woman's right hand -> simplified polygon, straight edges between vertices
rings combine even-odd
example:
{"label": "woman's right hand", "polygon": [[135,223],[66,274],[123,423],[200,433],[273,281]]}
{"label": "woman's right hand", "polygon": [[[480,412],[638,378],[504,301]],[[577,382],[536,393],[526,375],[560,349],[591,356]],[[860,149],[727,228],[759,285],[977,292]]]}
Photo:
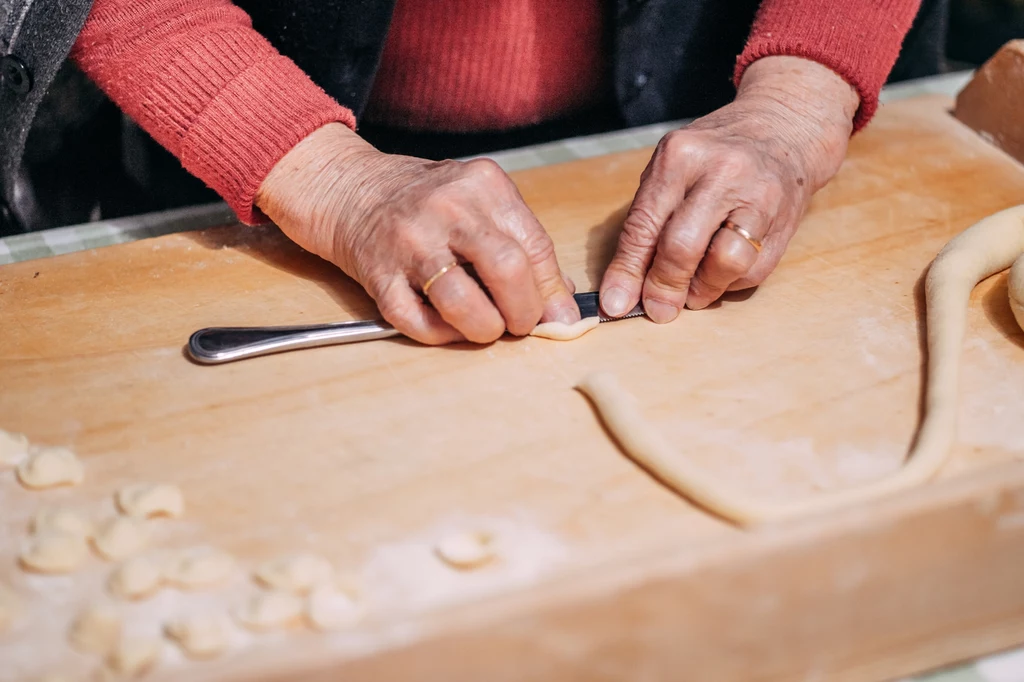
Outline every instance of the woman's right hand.
{"label": "woman's right hand", "polygon": [[[507,332],[525,336],[541,321],[579,321],[579,312],[572,295],[572,283],[560,270],[550,238],[527,207],[511,179],[491,160],[433,162],[411,157],[381,153],[341,123],[328,124],[309,135],[277,163],[257,190],[256,205],[298,245],[334,263],[361,284],[376,302],[383,317],[401,333],[420,342],[433,345],[465,340],[487,344]],[[421,298],[423,284],[454,261],[471,264],[490,295],[459,265],[437,278],[428,289],[429,306]]]}

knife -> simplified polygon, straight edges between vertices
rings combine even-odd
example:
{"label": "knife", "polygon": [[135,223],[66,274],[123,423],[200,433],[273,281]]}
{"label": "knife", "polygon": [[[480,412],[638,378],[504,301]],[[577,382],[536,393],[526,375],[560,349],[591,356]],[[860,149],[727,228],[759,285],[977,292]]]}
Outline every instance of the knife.
{"label": "knife", "polygon": [[[187,352],[192,359],[201,364],[217,364],[290,350],[381,339],[402,335],[383,320],[362,320],[323,324],[295,326],[237,327],[215,327],[200,329],[192,334],[187,345]],[[600,323],[643,316],[642,305],[638,305],[624,315],[616,318],[605,316],[600,310],[597,291],[573,294],[583,318],[598,316]]]}

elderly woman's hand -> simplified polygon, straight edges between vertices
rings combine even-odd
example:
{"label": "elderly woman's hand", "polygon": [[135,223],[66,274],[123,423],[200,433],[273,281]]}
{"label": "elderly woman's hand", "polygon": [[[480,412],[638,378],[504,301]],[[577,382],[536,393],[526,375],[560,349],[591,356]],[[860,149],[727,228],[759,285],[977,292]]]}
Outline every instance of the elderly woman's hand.
{"label": "elderly woman's hand", "polygon": [[[854,89],[832,71],[811,61],[789,57],[768,57],[753,63],[745,72],[736,101],[662,138],[644,173],[625,222],[616,254],[601,283],[601,306],[611,316],[623,314],[641,300],[649,316],[656,322],[671,322],[685,305],[693,310],[707,307],[726,291],[759,285],[778,264],[813,194],[837,172],[843,160],[859,99]],[[731,225],[739,228],[764,247],[761,251]]]}
{"label": "elderly woman's hand", "polygon": [[[481,343],[492,342],[506,331],[525,336],[539,321],[575,322],[580,316],[567,279],[560,270],[551,240],[521,198],[511,179],[490,160],[431,162],[416,158],[381,153],[341,124],[330,124],[309,135],[277,164],[259,188],[255,203],[291,238],[301,246],[334,263],[364,287],[377,304],[384,318],[403,334],[426,344],[441,344],[465,339]],[[487,293],[461,265],[448,268],[455,261],[473,266]],[[425,286],[430,305],[420,298]]]}

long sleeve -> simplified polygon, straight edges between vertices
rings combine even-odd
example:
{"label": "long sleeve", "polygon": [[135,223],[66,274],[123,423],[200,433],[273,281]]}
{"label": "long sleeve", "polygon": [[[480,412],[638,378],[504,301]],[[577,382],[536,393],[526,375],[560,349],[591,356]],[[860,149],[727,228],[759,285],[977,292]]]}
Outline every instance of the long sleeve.
{"label": "long sleeve", "polygon": [[783,55],[804,57],[829,67],[853,86],[860,96],[860,105],[854,121],[854,130],[860,130],[877,111],[879,94],[898,57],[904,38],[910,29],[920,5],[920,0],[763,0],[748,42],[737,62],[734,81],[738,84],[746,67],[762,57]]}
{"label": "long sleeve", "polygon": [[72,58],[122,110],[180,160],[183,166],[222,196],[242,221],[251,224],[263,219],[253,202],[258,186],[281,157],[307,135],[328,122],[340,122],[354,129],[355,115],[326,94],[290,60],[278,53],[252,26],[247,14],[227,0],[97,0],[73,49]]}

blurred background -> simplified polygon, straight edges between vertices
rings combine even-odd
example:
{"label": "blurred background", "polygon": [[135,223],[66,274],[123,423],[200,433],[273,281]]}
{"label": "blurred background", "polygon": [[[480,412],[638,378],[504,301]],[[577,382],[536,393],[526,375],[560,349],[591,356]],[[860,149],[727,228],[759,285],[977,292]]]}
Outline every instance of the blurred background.
{"label": "blurred background", "polygon": [[[180,164],[127,118],[76,69],[66,64],[50,91],[61,91],[61,97],[47,97],[30,134],[21,176],[15,187],[18,221],[0,201],[0,236],[139,214],[171,208],[218,201],[219,197],[181,169]],[[892,72],[891,83],[932,75],[973,69],[988,59],[1008,40],[1024,37],[1024,0],[922,0],[922,10],[904,45],[904,51]]]}

